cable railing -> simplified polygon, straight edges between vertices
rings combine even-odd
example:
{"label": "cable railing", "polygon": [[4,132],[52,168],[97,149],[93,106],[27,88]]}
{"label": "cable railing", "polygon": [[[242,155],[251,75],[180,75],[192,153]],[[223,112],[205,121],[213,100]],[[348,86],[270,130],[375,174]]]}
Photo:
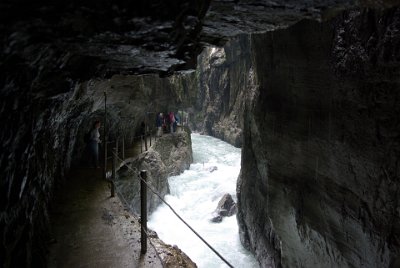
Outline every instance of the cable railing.
{"label": "cable railing", "polygon": [[[141,224],[141,232],[144,232],[145,234],[146,239],[142,239],[143,236],[141,234],[141,253],[144,254],[147,252],[147,244],[143,247],[144,242],[148,240],[155,251],[156,254],[162,265],[162,267],[165,267],[164,263],[163,263],[159,254],[157,250],[156,251],[156,247],[151,240],[146,238],[151,236],[148,232],[147,228],[143,228],[143,225],[140,223],[144,220],[141,218],[137,217],[135,213],[132,213],[132,215],[137,222]],[[124,194],[119,191],[118,187],[115,187],[114,183],[111,180],[111,190],[113,195],[113,191],[112,188],[114,188],[114,192],[117,191],[119,198],[123,200],[122,201],[126,207],[130,209],[130,205],[128,201],[125,198]],[[135,174],[140,174],[136,168],[135,167],[135,171],[132,167],[129,168],[134,171]],[[124,161],[120,158],[117,158],[122,161]]]}
{"label": "cable railing", "polygon": [[[181,222],[185,224],[201,241],[221,259],[224,263],[230,267],[235,267],[231,264],[213,247],[192,227],[186,222],[166,200],[151,186],[147,182],[147,172],[143,169],[138,177],[140,181],[141,185],[140,189],[141,207],[141,214],[140,218],[141,230],[141,251],[143,254],[146,253],[147,247],[147,236],[149,235],[147,231],[147,188],[162,201],[161,202],[165,204]],[[123,159],[119,157],[116,149],[114,147],[112,157],[113,158],[112,165],[112,175],[110,180],[111,186],[111,196],[113,197],[115,194],[115,189],[116,171],[117,161],[119,161],[126,167],[135,174],[138,174],[138,170],[133,168],[125,163]],[[125,199],[122,193],[119,192],[119,196],[123,198],[126,205],[130,209],[129,203]]]}

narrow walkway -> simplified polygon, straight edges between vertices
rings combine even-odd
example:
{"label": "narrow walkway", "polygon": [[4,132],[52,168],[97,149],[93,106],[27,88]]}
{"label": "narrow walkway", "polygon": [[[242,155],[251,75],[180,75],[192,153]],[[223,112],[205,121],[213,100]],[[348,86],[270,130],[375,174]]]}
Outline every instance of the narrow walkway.
{"label": "narrow walkway", "polygon": [[[48,266],[52,268],[59,267],[94,267],[98,268],[107,267],[163,267],[153,247],[148,242],[148,252],[144,255],[140,254],[140,225],[123,205],[118,197],[110,198],[110,191],[109,184],[102,179],[102,169],[83,168],[72,170],[68,176],[65,187],[57,193],[51,215],[53,242],[49,247]],[[127,150],[126,155],[131,157],[140,153],[140,145],[136,145],[133,149]]]}

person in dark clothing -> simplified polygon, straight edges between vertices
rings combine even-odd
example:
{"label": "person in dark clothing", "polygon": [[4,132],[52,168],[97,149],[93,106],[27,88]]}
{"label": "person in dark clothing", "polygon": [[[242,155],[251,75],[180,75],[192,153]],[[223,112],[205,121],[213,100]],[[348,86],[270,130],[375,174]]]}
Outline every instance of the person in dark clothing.
{"label": "person in dark clothing", "polygon": [[174,131],[174,129],[175,117],[173,112],[170,112],[169,115],[170,129],[170,133],[173,133]]}
{"label": "person in dark clothing", "polygon": [[157,132],[157,136],[160,137],[162,136],[162,132],[164,131],[162,131],[163,119],[163,115],[162,113],[158,113],[156,119]]}
{"label": "person in dark clothing", "polygon": [[173,130],[173,132],[176,132],[177,130],[178,120],[176,114],[174,114]]}
{"label": "person in dark clothing", "polygon": [[90,132],[90,136],[88,144],[88,148],[90,153],[92,163],[95,168],[100,168],[98,161],[99,152],[98,145],[100,143],[101,143],[99,130],[100,126],[100,121],[96,120],[94,123],[92,128]]}

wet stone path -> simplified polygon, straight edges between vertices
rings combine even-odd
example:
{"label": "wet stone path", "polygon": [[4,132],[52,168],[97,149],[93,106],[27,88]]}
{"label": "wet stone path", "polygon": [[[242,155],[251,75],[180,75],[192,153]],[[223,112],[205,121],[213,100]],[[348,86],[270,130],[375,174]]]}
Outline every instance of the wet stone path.
{"label": "wet stone path", "polygon": [[132,215],[123,205],[118,197],[111,198],[109,184],[102,179],[101,169],[80,168],[72,170],[68,176],[63,189],[57,193],[51,212],[51,231],[53,241],[49,246],[48,267],[52,268],[61,267],[94,267],[98,268],[107,267],[163,267],[153,247],[148,243],[147,253],[142,255],[140,251],[140,225]]}

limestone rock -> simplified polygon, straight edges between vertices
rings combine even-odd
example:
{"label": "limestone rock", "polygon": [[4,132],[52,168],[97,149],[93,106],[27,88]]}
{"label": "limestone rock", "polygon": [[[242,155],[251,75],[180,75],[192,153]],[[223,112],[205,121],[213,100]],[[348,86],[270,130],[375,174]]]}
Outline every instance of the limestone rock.
{"label": "limestone rock", "polygon": [[[128,166],[122,166],[117,172],[117,179],[115,183],[118,193],[122,200],[126,202],[128,206],[135,214],[140,215],[140,178],[139,174],[141,170],[147,170],[147,182],[158,192],[163,196],[169,193],[169,188],[167,179],[168,175],[167,170],[158,153],[153,151],[144,153],[134,159],[129,159],[124,163]],[[155,210],[155,209],[161,202],[159,198],[153,194],[148,194],[147,197],[147,204],[149,213]],[[150,193],[150,190],[147,191]]]}
{"label": "limestone rock", "polygon": [[177,175],[188,169],[190,165],[193,161],[191,139],[190,132],[187,128],[185,131],[181,131],[170,134],[166,134],[159,138],[157,140],[152,150],[157,151],[166,167],[169,176]]}
{"label": "limestone rock", "polygon": [[[147,182],[163,197],[169,193],[168,177],[174,174],[179,174],[189,167],[192,161],[192,152],[190,135],[186,132],[180,132],[178,133],[165,135],[157,140],[153,146],[148,151],[141,154],[136,158],[126,160],[124,165],[117,171],[118,178],[115,182],[119,193],[122,199],[126,201],[135,214],[140,214],[140,183],[139,172],[142,170],[147,170]],[[155,194],[147,194],[147,202],[149,214],[162,202]]]}
{"label": "limestone rock", "polygon": [[213,222],[221,222],[223,218],[224,217],[228,217],[233,215],[236,214],[237,208],[236,204],[230,194],[225,194],[221,199],[218,204],[216,209],[213,213],[213,216],[211,220]]}
{"label": "limestone rock", "polygon": [[172,246],[164,243],[160,238],[159,240],[157,233],[153,231],[151,231],[150,241],[154,246],[160,258],[163,263],[164,267],[173,268],[196,268],[197,266],[188,256],[175,245]]}
{"label": "limestone rock", "polygon": [[208,167],[207,170],[211,173],[219,169],[218,168],[217,166],[210,166],[212,167]]}
{"label": "limestone rock", "polygon": [[398,159],[400,150],[398,117],[400,104],[398,94],[399,51],[387,44],[400,43],[400,32],[388,35],[379,33],[388,32],[399,22],[399,9],[395,14],[389,11],[380,13],[370,10],[348,11],[328,22],[303,21],[286,29],[253,36],[251,41],[255,59],[254,69],[257,79],[255,90],[257,96],[247,102],[244,115],[244,137],[241,172],[237,184],[238,214],[241,242],[255,253],[262,267],[390,267],[400,253],[400,233],[399,202],[391,202],[398,199],[399,185]]}
{"label": "limestone rock", "polygon": [[210,221],[216,223],[222,222],[223,218],[222,216],[217,214],[218,213],[213,213],[212,218],[211,217]]}

